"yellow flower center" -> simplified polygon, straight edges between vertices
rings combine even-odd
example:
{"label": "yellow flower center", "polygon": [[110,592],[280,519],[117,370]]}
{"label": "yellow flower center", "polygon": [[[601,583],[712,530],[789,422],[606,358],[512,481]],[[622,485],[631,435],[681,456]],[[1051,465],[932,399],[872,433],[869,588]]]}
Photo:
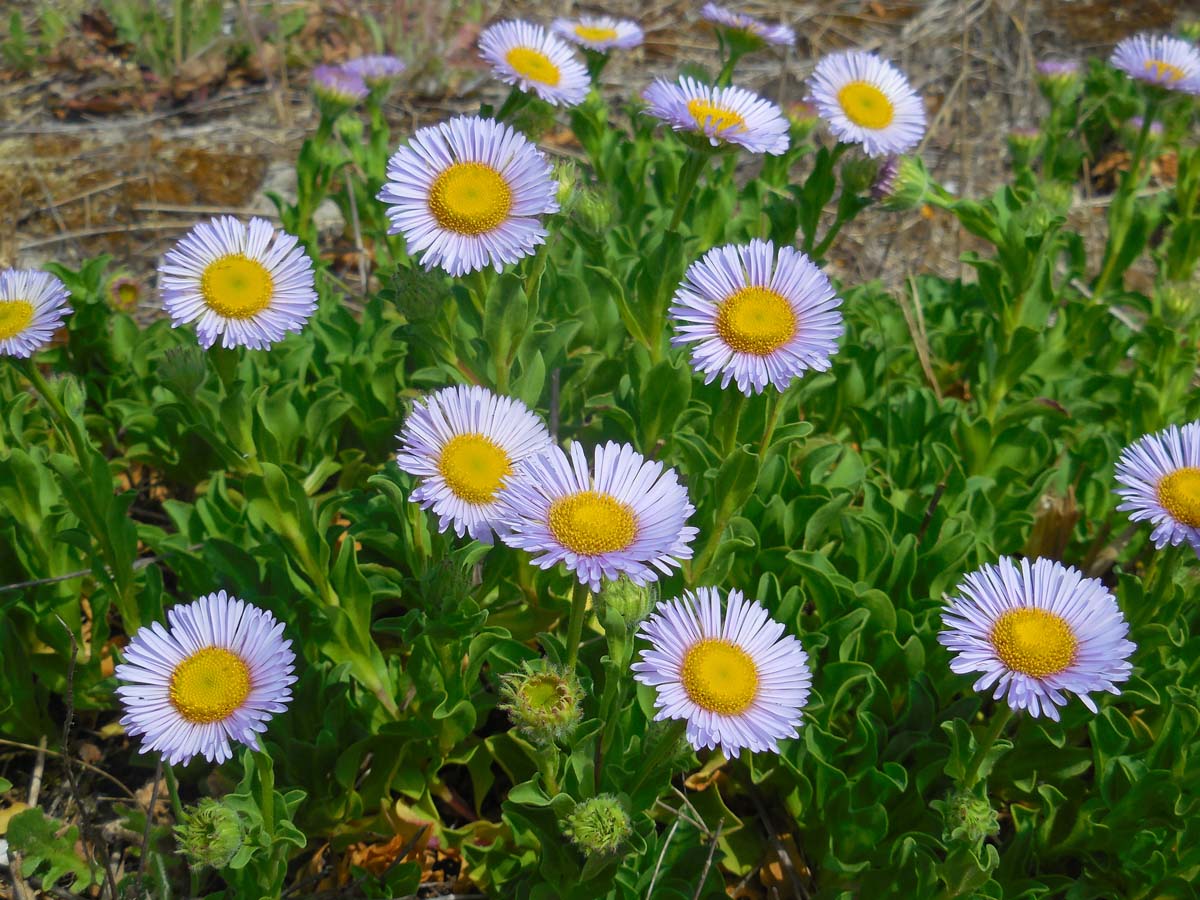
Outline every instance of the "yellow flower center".
{"label": "yellow flower center", "polygon": [[242,254],[238,253],[222,256],[208,264],[201,276],[200,291],[208,307],[221,316],[236,319],[250,319],[269,306],[274,293],[274,284],[271,275],[263,264]]}
{"label": "yellow flower center", "polygon": [[748,653],[740,647],[723,639],[703,639],[689,648],[685,654],[680,676],[682,684],[689,698],[704,710],[730,716],[739,715],[749,708],[757,695],[758,679],[757,667]]}
{"label": "yellow flower center", "polygon": [[251,683],[249,670],[243,660],[229,650],[218,647],[207,647],[191,655],[176,667],[170,679],[169,694],[171,703],[183,718],[191,723],[204,724],[222,721],[240,707],[250,693]]}
{"label": "yellow flower center", "polygon": [[797,329],[797,318],[790,304],[782,295],[768,288],[751,286],[739,290],[719,304],[715,325],[717,332],[726,345],[736,351],[761,356],[769,355],[793,338]]}
{"label": "yellow flower center", "polygon": [[744,117],[734,110],[716,105],[701,98],[694,98],[688,102],[688,110],[701,129],[711,126],[719,131],[733,128],[738,132],[746,130]]}
{"label": "yellow flower center", "polygon": [[1182,80],[1186,75],[1185,71],[1174,64],[1159,60],[1147,60],[1144,64],[1144,68],[1148,71],[1154,69],[1154,78],[1158,81],[1163,81],[1165,76],[1172,83]]}
{"label": "yellow flower center", "polygon": [[563,546],[580,555],[594,556],[624,549],[632,543],[637,533],[637,521],[631,509],[609,494],[590,490],[575,493],[554,501],[549,510],[549,527],[556,540]]}
{"label": "yellow flower center", "polygon": [[996,620],[990,635],[991,642],[1001,660],[1011,670],[1039,678],[1059,673],[1069,666],[1074,658],[1078,642],[1068,623],[1059,615],[1040,608],[1022,608],[1007,611]]}
{"label": "yellow flower center", "polygon": [[864,81],[854,81],[843,86],[838,93],[838,101],[846,116],[855,124],[861,127],[878,130],[887,127],[893,120],[895,109],[891,101],[884,92],[874,85]]}
{"label": "yellow flower center", "polygon": [[490,503],[503,485],[503,479],[512,472],[511,459],[502,448],[486,436],[476,433],[455,435],[444,447],[439,458],[438,468],[451,491],[461,499],[474,504]]}
{"label": "yellow flower center", "polygon": [[512,190],[499,172],[488,165],[476,162],[454,163],[438,175],[431,186],[428,204],[432,214],[440,226],[456,233],[474,236],[492,231],[506,219],[513,205]]}
{"label": "yellow flower center", "polygon": [[574,27],[575,34],[583,40],[588,41],[599,42],[615,40],[618,36],[617,30],[612,28],[590,26],[579,24]]}
{"label": "yellow flower center", "polygon": [[548,85],[552,87],[559,84],[561,76],[558,66],[553,63],[546,54],[531,48],[523,47],[515,47],[506,53],[506,59],[510,66],[521,76],[526,79]]}
{"label": "yellow flower center", "polygon": [[1174,520],[1192,527],[1200,527],[1200,467],[1184,467],[1170,473],[1159,480],[1156,491],[1159,502]]}
{"label": "yellow flower center", "polygon": [[10,300],[8,301],[0,301],[0,340],[12,338],[24,331],[32,320],[34,313],[34,306],[26,300]]}

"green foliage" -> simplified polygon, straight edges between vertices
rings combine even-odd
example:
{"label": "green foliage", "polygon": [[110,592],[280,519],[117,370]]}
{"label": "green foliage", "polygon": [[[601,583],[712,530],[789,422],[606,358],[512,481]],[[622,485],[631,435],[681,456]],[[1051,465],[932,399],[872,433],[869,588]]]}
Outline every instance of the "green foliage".
{"label": "green foliage", "polygon": [[79,829],[45,816],[40,808],[30,808],[14,815],[9,822],[6,835],[10,851],[21,855],[23,877],[40,876],[43,885],[52,886],[68,875],[72,880],[68,883],[72,890],[82,893],[98,882],[98,874],[90,863],[81,858],[77,851]]}

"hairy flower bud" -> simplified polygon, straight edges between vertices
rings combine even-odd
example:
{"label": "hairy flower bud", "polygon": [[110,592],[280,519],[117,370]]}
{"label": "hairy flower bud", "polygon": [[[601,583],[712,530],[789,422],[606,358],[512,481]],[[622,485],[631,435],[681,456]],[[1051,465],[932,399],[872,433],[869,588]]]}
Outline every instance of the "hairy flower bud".
{"label": "hairy flower bud", "polygon": [[951,794],[945,801],[934,801],[932,805],[942,812],[944,827],[943,841],[962,840],[978,845],[987,838],[995,835],[999,832],[998,815],[986,798],[982,798],[969,791],[961,790]]}
{"label": "hairy flower bud", "polygon": [[1082,85],[1079,62],[1075,60],[1041,60],[1036,65],[1036,80],[1040,91],[1052,105],[1059,105],[1070,101],[1077,95]]}
{"label": "hairy flower bud", "polygon": [[195,344],[182,347],[176,347],[167,350],[159,366],[158,373],[162,382],[174,392],[181,395],[192,395],[203,385],[207,377],[207,371],[204,353]]}
{"label": "hairy flower bud", "polygon": [[576,805],[563,824],[563,832],[580,850],[585,856],[614,856],[632,832],[630,817],[617,797],[611,794],[602,794]]}
{"label": "hairy flower bud", "polygon": [[634,583],[626,575],[622,575],[614,581],[603,580],[600,592],[595,596],[597,614],[602,620],[606,609],[611,608],[623,619],[628,627],[632,629],[647,617],[657,602],[657,586],[653,583],[647,586],[640,586]]}
{"label": "hairy flower bud", "polygon": [[859,157],[846,160],[841,166],[841,175],[845,189],[854,194],[859,194],[870,189],[875,182],[879,173],[880,165],[878,161],[869,157]]}
{"label": "hairy flower bud", "polygon": [[887,159],[880,169],[876,180],[871,189],[872,197],[887,209],[897,211],[916,209],[926,201],[929,192],[930,178],[922,160],[914,156],[894,156]]}
{"label": "hairy flower bud", "polygon": [[502,679],[500,708],[507,712],[514,726],[521,735],[537,746],[548,746],[569,736],[581,719],[582,692],[574,676],[564,670],[543,661],[541,665],[525,664],[521,672],[505,675]]}
{"label": "hairy flower bud", "polygon": [[1008,144],[1011,156],[1018,166],[1028,166],[1037,154],[1042,137],[1040,129],[1029,127],[1018,127],[1010,131],[1008,135]]}
{"label": "hairy flower bud", "polygon": [[197,805],[185,809],[180,823],[174,829],[180,851],[193,866],[219,868],[227,865],[243,844],[243,829],[238,813],[211,798],[204,798]]}

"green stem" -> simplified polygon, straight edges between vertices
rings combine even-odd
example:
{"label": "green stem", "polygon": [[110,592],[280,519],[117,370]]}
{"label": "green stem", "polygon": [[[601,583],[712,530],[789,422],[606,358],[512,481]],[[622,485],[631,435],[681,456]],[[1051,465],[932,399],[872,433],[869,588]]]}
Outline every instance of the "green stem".
{"label": "green stem", "polygon": [[1131,628],[1135,629],[1155,620],[1158,612],[1163,604],[1163,597],[1172,586],[1174,574],[1180,564],[1184,544],[1174,546],[1169,546],[1160,551],[1154,552],[1143,580],[1144,584],[1143,601],[1140,607],[1130,614]]}
{"label": "green stem", "polygon": [[737,439],[742,417],[749,399],[739,390],[733,390],[726,395],[732,397],[732,408],[728,413],[723,424],[721,447],[724,458],[729,456],[739,444]]}
{"label": "green stem", "polygon": [[716,84],[719,87],[728,87],[731,83],[735,66],[744,52],[736,49],[730,45],[730,52],[723,65],[717,77]]}
{"label": "green stem", "polygon": [[1110,234],[1103,267],[1093,286],[1093,295],[1097,298],[1101,297],[1115,274],[1117,264],[1132,222],[1132,200],[1141,182],[1141,166],[1148,143],[1148,138],[1158,104],[1158,98],[1152,87],[1148,95],[1144,119],[1133,153],[1129,171],[1122,180],[1110,209]]}
{"label": "green stem", "polygon": [[769,447],[783,404],[783,392],[769,388],[766,418],[763,435],[760,442],[758,454],[760,467]]}
{"label": "green stem", "polygon": [[661,737],[650,756],[646,757],[639,770],[633,786],[627,793],[631,796],[635,795],[645,781],[664,761],[669,760],[674,753],[678,742],[686,733],[686,720],[677,719],[671,721],[669,728]]}
{"label": "green stem", "polygon": [[173,813],[177,824],[181,824],[184,816],[182,804],[180,799],[178,782],[172,766],[167,762],[164,766],[164,771]]}
{"label": "green stem", "polygon": [[529,101],[530,97],[525,92],[514,86],[500,109],[494,116],[495,120],[500,121],[504,121],[525,106]]}
{"label": "green stem", "polygon": [[676,194],[676,203],[675,210],[667,230],[672,232],[676,231],[680,223],[700,174],[709,158],[708,154],[693,149],[689,149],[687,158],[680,169]]}
{"label": "green stem", "polygon": [[87,457],[85,439],[59,399],[54,393],[44,376],[32,359],[24,359],[20,364],[28,380],[50,409],[54,426],[63,435],[74,452],[81,467],[88,471],[85,462]]}
{"label": "green stem", "polygon": [[576,582],[573,589],[568,629],[566,669],[570,672],[574,672],[578,660],[578,656],[589,593],[588,587],[582,583]]}
{"label": "green stem", "polygon": [[963,779],[962,787],[967,790],[972,789],[979,780],[978,774],[981,766],[988,753],[1003,730],[1013,716],[1013,709],[1005,702],[998,712],[994,713],[990,724],[982,739],[978,742],[976,751],[969,763]]}

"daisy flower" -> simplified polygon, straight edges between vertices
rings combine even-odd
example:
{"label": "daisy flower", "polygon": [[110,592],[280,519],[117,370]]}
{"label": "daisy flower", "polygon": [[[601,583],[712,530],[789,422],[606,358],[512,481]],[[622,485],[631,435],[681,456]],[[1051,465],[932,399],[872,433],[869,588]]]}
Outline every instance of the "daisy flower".
{"label": "daisy flower", "polygon": [[1110,64],[1135,79],[1168,89],[1193,94],[1200,94],[1200,50],[1189,42],[1178,38],[1143,33],[1126,38],[1117,44],[1109,60]]}
{"label": "daisy flower", "polygon": [[653,581],[693,555],[690,545],[698,530],[685,524],[694,509],[674,470],[644,458],[630,446],[611,442],[595,448],[592,470],[581,444],[572,444],[570,457],[555,445],[514,474],[501,501],[502,540],[510,546],[539,555],[532,561],[545,570],[561,562],[584,584],[599,592],[601,579],[615,580],[623,573],[639,586]]}
{"label": "daisy flower", "polygon": [[783,154],[788,146],[788,122],[777,105],[749,91],[736,87],[713,87],[683,75],[676,84],[659,78],[645,90],[643,97],[649,107],[647,112],[668,124],[675,131],[692,132],[705,135],[713,147],[726,143],[738,145],[753,153]]}
{"label": "daisy flower", "polygon": [[785,625],[771,619],[766,609],[737,590],[729,591],[724,618],[717,589],[704,586],[677,599],[662,602],[638,631],[651,645],[632,666],[636,680],[656,689],[656,719],[685,719],[687,738],[695,749],[720,747],[727,757],[736,757],[742,750],[779,752],[778,740],[796,737],[812,683],[807,655],[796,637],[785,634]]}
{"label": "daisy flower", "polygon": [[702,18],[718,27],[740,32],[766,43],[779,46],[792,46],[795,42],[795,32],[788,26],[770,23],[745,14],[735,12],[710,1],[703,6],[700,13]]}
{"label": "daisy flower", "polygon": [[545,424],[518,400],[497,395],[479,386],[453,386],[437,391],[416,404],[397,438],[402,443],[396,459],[400,469],[421,479],[409,498],[439,516],[439,531],[444,532],[451,523],[460,539],[467,532],[472,538],[490,544],[507,480],[523,461],[546,450],[551,443]]}
{"label": "daisy flower", "polygon": [[220,591],[168,612],[169,629],[158,623],[139,629],[124,651],[125,662],[116,667],[117,688],[125,713],[121,721],[129,735],[144,735],[140,752],[159,751],[169,764],[186,763],[196,754],[215,764],[232,758],[231,740],[259,749],[259,736],[273,715],[284,711],[292,697],[290,687],[296,680],[291,642],[283,639],[283,626],[273,615]]}
{"label": "daisy flower", "polygon": [[495,120],[461,116],[420,130],[388,160],[387,180],[377,198],[388,205],[389,233],[403,233],[410,253],[422,253],[425,269],[437,266],[456,277],[492,265],[497,270],[534,252],[548,234],[537,217],[558,211],[557,186],[551,167],[541,152],[518,131]]}
{"label": "daisy flower", "polygon": [[860,143],[867,155],[877,157],[904,153],[919,144],[925,130],[926,119],[922,100],[911,87],[903,74],[890,63],[873,54],[862,51],[847,51],[822,57],[808,81],[809,93],[806,99],[815,104],[837,139],[845,143]]}
{"label": "daisy flower", "polygon": [[368,55],[349,60],[341,66],[344,71],[359,78],[370,88],[383,86],[395,80],[406,70],[406,65],[403,60],[391,55]]}
{"label": "daisy flower", "polygon": [[973,687],[977,691],[996,685],[994,699],[1004,698],[1011,708],[1059,720],[1058,707],[1066,705],[1065,692],[1075,693],[1093,714],[1098,709],[1088,694],[1097,690],[1120,694],[1115,684],[1127,680],[1132,669],[1128,659],[1136,646],[1124,638],[1129,629],[1114,597],[1098,579],[1085,578],[1078,570],[1049,559],[1020,560],[1002,556],[997,565],[988,565],[966,577],[942,617],[944,627],[937,639],[955,654],[949,667],[956,673],[981,672]]}
{"label": "daisy flower", "polygon": [[729,245],[712,249],[690,266],[669,310],[677,335],[670,340],[673,345],[693,344],[692,365],[710,383],[720,375],[722,389],[735,379],[738,389],[748,395],[762,392],[769,383],[782,392],[794,378],[811,369],[826,371],[843,330],[840,301],[827,277],[806,255],[790,247],[781,247],[777,254],[773,243],[755,239],[745,246]]}
{"label": "daisy flower", "polygon": [[1115,492],[1123,499],[1118,510],[1131,511],[1131,521],[1149,521],[1154,526],[1151,537],[1156,547],[1175,546],[1186,540],[1200,556],[1200,421],[1195,421],[1181,427],[1173,426],[1156,434],[1145,436],[1122,451],[1116,469],[1116,479],[1123,486]]}
{"label": "daisy flower", "polygon": [[639,46],[643,42],[644,36],[643,30],[636,22],[626,19],[618,19],[608,16],[583,16],[576,20],[560,18],[555,20],[551,27],[554,32],[569,41],[592,51],[605,52],[614,48],[628,49]]}
{"label": "daisy flower", "polygon": [[507,84],[518,86],[522,91],[532,92],[551,105],[576,106],[586,97],[590,84],[586,69],[568,46],[541,26],[522,21],[503,21],[484,29],[479,38],[480,56],[491,65],[495,75]]}
{"label": "daisy flower", "polygon": [[339,107],[348,107],[353,106],[365,98],[369,92],[368,86],[361,75],[342,66],[321,65],[314,68],[312,72],[312,87],[319,99],[327,101]]}
{"label": "daisy flower", "polygon": [[34,270],[10,269],[0,272],[0,355],[27,358],[49,341],[66,316],[72,312],[68,302],[68,292],[64,284],[51,274]]}
{"label": "daisy flower", "polygon": [[197,225],[166,254],[158,272],[165,308],[175,326],[194,322],[201,346],[207,349],[220,339],[222,347],[244,346],[263,350],[292,332],[300,332],[317,305],[312,263],[296,237],[278,229],[262,218],[252,218],[247,225],[230,216],[222,216]]}

